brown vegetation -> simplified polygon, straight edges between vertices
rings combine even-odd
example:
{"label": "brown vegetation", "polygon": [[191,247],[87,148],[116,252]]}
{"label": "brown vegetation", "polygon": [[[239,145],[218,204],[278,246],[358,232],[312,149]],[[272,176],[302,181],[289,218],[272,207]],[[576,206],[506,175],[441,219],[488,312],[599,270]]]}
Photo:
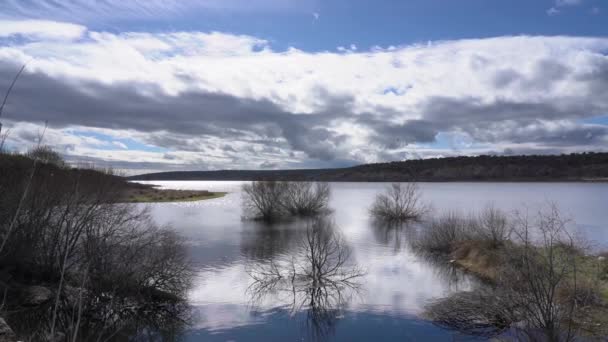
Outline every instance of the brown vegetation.
{"label": "brown vegetation", "polygon": [[224,192],[212,192],[205,190],[185,190],[163,189],[159,189],[149,185],[133,183],[128,183],[117,201],[125,203],[143,203],[166,202],[187,202],[204,200],[222,197],[227,193]]}

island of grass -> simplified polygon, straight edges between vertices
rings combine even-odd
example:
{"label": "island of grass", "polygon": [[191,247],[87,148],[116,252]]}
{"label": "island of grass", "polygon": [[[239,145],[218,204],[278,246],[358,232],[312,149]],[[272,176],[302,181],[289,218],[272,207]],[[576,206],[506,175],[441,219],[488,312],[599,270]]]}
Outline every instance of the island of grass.
{"label": "island of grass", "polygon": [[127,183],[128,185],[122,195],[121,202],[126,203],[143,203],[166,202],[188,202],[199,201],[223,197],[227,192],[212,192],[205,190],[186,190],[160,189],[152,185],[133,183]]}

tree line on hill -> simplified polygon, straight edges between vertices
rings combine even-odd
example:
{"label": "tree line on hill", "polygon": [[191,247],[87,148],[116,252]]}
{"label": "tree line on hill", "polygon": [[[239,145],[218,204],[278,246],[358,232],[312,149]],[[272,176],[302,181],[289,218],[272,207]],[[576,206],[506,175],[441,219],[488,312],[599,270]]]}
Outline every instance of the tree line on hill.
{"label": "tree line on hill", "polygon": [[589,152],[557,155],[538,155],[498,156],[486,155],[471,157],[457,157],[422,159],[360,165],[346,168],[326,169],[272,170],[229,170],[207,171],[178,171],[146,174],[128,177],[132,180],[268,180],[317,181],[366,181],[370,182],[429,181],[559,181],[608,180],[608,153]]}

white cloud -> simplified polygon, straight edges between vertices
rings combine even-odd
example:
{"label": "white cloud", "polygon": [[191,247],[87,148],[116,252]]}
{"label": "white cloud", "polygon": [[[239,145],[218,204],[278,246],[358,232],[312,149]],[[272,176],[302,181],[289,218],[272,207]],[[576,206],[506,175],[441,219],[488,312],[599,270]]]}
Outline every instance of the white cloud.
{"label": "white cloud", "polygon": [[[36,39],[0,47],[0,62],[28,62],[28,72],[38,72],[69,83],[98,82],[109,87],[127,82],[138,85],[136,91],[155,101],[159,92],[174,97],[194,91],[228,94],[240,99],[267,101],[288,112],[343,116],[329,121],[323,128],[338,138],[334,141],[321,141],[319,148],[331,148],[333,152],[347,160],[367,162],[401,158],[405,156],[500,151],[505,148],[535,150],[552,147],[541,141],[524,140],[524,136],[562,130],[571,135],[577,120],[608,110],[608,99],[597,92],[603,87],[585,76],[597,73],[597,65],[607,62],[608,39],[573,37],[503,37],[436,42],[427,44],[362,50],[353,45],[335,52],[310,53],[291,48],[284,51],[275,51],[267,39],[214,32],[132,33],[112,33],[88,31],[86,39],[60,41],[41,36]],[[110,151],[76,140],[62,144],[77,146],[69,152],[73,155],[89,155],[114,162],[147,162],[162,166],[178,164],[209,168],[242,167],[256,168],[264,162],[274,163],[283,167],[311,161],[305,151],[283,138],[278,138],[269,146],[267,138],[251,132],[243,132],[239,139],[167,131],[151,134],[134,131],[137,127],[124,127],[120,138],[128,136],[141,142],[168,148],[170,152],[132,151]],[[396,142],[389,149],[376,140],[378,121],[396,127],[415,120],[429,120],[428,104],[437,98],[446,98],[455,103],[470,103],[471,107],[460,109],[452,105],[441,105],[434,122],[454,122],[457,116],[479,111],[480,117],[445,129],[459,139],[457,149],[433,146],[421,141]],[[493,130],[511,129],[521,135],[517,137],[497,134],[482,134],[483,128],[463,130],[464,126],[483,119],[490,122],[494,119]],[[583,139],[576,145],[560,146],[562,150],[590,149]],[[569,122],[556,128],[548,126],[552,115]],[[337,98],[349,105],[343,106],[327,107],[331,100]],[[172,120],[171,108],[167,108],[167,117],[154,117],[149,120]],[[493,105],[499,103],[513,104],[500,112]],[[584,110],[574,109],[573,103],[587,106]],[[608,147],[597,137],[598,148]],[[26,30],[11,29],[12,34]],[[529,105],[534,109],[519,109]],[[533,128],[529,121],[540,126]],[[513,115],[509,119],[499,115]]]}
{"label": "white cloud", "polygon": [[557,8],[553,7],[552,7],[547,10],[547,14],[550,16],[554,16],[560,13],[560,12]]}
{"label": "white cloud", "polygon": [[39,39],[37,40],[50,39],[71,40],[81,38],[86,31],[86,27],[70,23],[59,22],[43,20],[0,20],[0,37],[23,36],[32,39]]}

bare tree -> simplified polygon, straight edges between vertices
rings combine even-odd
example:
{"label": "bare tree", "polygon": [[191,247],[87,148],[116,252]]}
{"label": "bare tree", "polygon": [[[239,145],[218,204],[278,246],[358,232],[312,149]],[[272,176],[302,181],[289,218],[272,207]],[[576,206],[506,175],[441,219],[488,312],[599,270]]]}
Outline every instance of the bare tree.
{"label": "bare tree", "polygon": [[414,182],[405,184],[399,183],[394,183],[383,193],[377,195],[373,204],[370,210],[371,215],[378,220],[393,221],[403,221],[417,219],[421,217],[425,211],[425,209],[421,202],[421,196],[418,185]]}
{"label": "bare tree", "polygon": [[305,216],[316,215],[327,210],[328,203],[330,195],[330,187],[328,183],[312,182],[287,182],[285,185],[285,194],[282,203],[286,211],[292,215],[297,216]]}
{"label": "bare tree", "polygon": [[496,248],[500,246],[510,239],[512,230],[512,228],[509,224],[506,214],[492,205],[488,205],[477,218],[477,220],[474,224],[473,233],[475,239],[480,239],[491,243],[492,247]]}
{"label": "bare tree", "polygon": [[245,215],[250,218],[259,219],[266,221],[273,221],[283,217],[292,216],[312,216],[321,214],[328,211],[328,203],[330,195],[330,188],[327,183],[297,182],[255,181],[251,183],[243,185],[243,204]]}
{"label": "bare tree", "polygon": [[273,181],[254,181],[253,183],[242,185],[243,197],[243,207],[246,216],[267,221],[273,221],[284,215],[282,203],[285,191],[285,183]]}

